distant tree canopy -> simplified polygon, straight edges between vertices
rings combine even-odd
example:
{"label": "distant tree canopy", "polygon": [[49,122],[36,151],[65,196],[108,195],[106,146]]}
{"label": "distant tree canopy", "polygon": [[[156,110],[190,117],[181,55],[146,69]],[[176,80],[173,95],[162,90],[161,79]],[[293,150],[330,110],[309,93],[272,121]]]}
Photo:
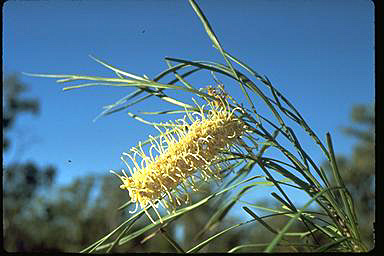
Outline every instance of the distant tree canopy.
{"label": "distant tree canopy", "polygon": [[[68,185],[59,187],[55,185],[56,168],[52,166],[41,168],[34,162],[21,163],[16,157],[15,161],[3,167],[3,230],[4,238],[3,245],[5,250],[9,252],[25,252],[36,251],[45,252],[49,251],[56,252],[77,252],[88,246],[96,240],[112,230],[127,218],[126,212],[118,210],[119,206],[128,200],[128,194],[119,189],[120,181],[106,171],[107,175],[99,177],[89,176],[78,178]],[[30,112],[34,114],[39,114],[39,103],[37,99],[23,99],[22,94],[28,87],[20,81],[19,75],[13,74],[4,78],[3,85],[3,153],[10,149],[11,141],[7,136],[18,116]],[[172,251],[169,245],[161,241],[156,243],[157,250]],[[118,247],[117,251],[126,251],[126,247]],[[134,250],[143,251],[142,246]],[[127,244],[132,249],[135,245]]]}
{"label": "distant tree canopy", "polygon": [[3,80],[3,151],[7,150],[10,144],[9,139],[5,137],[5,132],[9,130],[13,125],[16,117],[25,112],[30,112],[36,115],[39,111],[39,105],[38,100],[34,99],[22,99],[21,94],[28,88],[20,80],[18,74],[7,75]]}
{"label": "distant tree canopy", "polygon": [[[55,174],[55,169],[52,167],[48,167],[42,171],[33,163],[29,162],[24,164],[17,163],[13,163],[5,167],[4,180],[4,198],[10,200],[13,205],[22,204],[31,199],[39,186],[50,186],[53,182]],[[3,150],[4,152],[8,150],[11,142],[7,137],[7,133],[13,126],[14,122],[18,116],[26,112],[30,112],[37,114],[39,110],[39,102],[35,99],[22,99],[21,94],[28,88],[20,80],[18,75],[14,74],[4,77],[3,90]],[[7,204],[9,201],[5,200]]]}
{"label": "distant tree canopy", "polygon": [[[28,239],[24,235],[25,227],[30,224],[25,220],[30,217],[27,213],[29,207],[33,207],[33,202],[38,192],[43,189],[48,188],[53,184],[56,171],[52,165],[45,168],[39,168],[34,162],[20,163],[17,161],[3,167],[3,194],[4,236],[4,248],[13,251],[22,251],[29,248],[24,246],[28,243]],[[7,136],[7,132],[11,130],[17,117],[24,113],[30,112],[36,115],[39,111],[39,104],[37,99],[23,99],[21,94],[27,90],[27,86],[22,83],[16,73],[3,78],[3,154],[9,149],[11,142]]]}

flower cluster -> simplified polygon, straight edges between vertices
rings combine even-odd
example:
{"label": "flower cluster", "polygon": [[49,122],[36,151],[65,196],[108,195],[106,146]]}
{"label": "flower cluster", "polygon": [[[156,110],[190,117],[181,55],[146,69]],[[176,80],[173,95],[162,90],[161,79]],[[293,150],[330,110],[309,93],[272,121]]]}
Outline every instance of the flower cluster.
{"label": "flower cluster", "polygon": [[[133,170],[128,166],[131,176],[129,177],[122,171],[124,175],[118,175],[123,183],[119,188],[128,190],[132,201],[136,203],[136,211],[138,203],[144,210],[149,203],[154,209],[158,207],[158,202],[167,209],[179,206],[182,201],[189,202],[188,187],[196,191],[195,182],[196,177],[207,181],[210,177],[220,178],[220,151],[236,143],[245,130],[245,125],[234,113],[237,108],[232,110],[226,100],[221,100],[222,104],[210,101],[207,105],[199,106],[200,112],[189,113],[182,119],[167,124],[176,127],[172,130],[167,129],[163,131],[156,127],[160,132],[159,140],[150,136],[151,144],[148,157],[144,152],[140,143],[138,149],[132,147],[133,157],[129,154],[123,153],[131,158],[134,165]],[[136,159],[136,154],[141,157],[140,166]],[[152,153],[154,149],[159,154],[154,157]],[[206,106],[210,107],[207,113],[203,112]],[[186,117],[190,118],[191,124],[185,121]],[[195,174],[200,170],[200,178]],[[185,200],[180,195],[186,196]],[[155,211],[161,220],[159,213]],[[147,214],[152,221],[151,217]]]}

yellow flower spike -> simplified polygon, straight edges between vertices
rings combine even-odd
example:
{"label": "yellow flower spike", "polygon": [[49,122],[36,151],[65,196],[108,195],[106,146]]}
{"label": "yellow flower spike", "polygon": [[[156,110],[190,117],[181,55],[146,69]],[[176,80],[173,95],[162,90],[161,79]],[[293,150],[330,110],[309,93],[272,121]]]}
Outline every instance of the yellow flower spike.
{"label": "yellow flower spike", "polygon": [[[120,188],[128,190],[132,202],[139,204],[151,221],[155,222],[147,211],[147,205],[151,206],[162,223],[161,215],[157,210],[159,204],[165,208],[174,210],[179,206],[190,201],[190,196],[188,190],[197,191],[195,179],[207,181],[211,178],[219,179],[222,165],[217,162],[223,157],[219,152],[238,143],[241,137],[245,132],[245,124],[234,115],[235,109],[231,109],[226,99],[219,98],[218,102],[210,102],[206,105],[200,106],[194,101],[198,107],[199,112],[189,113],[186,109],[186,114],[183,119],[164,124],[173,126],[172,130],[166,128],[162,131],[158,126],[154,126],[160,133],[159,139],[149,136],[151,144],[149,148],[149,157],[145,155],[140,141],[138,148],[131,149],[133,155],[125,153],[131,160],[134,166],[132,171],[127,162],[123,160],[128,167],[131,174],[129,178],[123,170],[124,177],[112,172],[119,177],[123,183]],[[154,148],[159,154],[154,157],[152,153]],[[136,155],[141,157],[140,166],[137,161]],[[204,112],[204,107],[209,107],[208,114]],[[200,169],[200,176],[195,175]],[[191,123],[186,122],[187,117]],[[243,111],[239,107],[237,110]]]}

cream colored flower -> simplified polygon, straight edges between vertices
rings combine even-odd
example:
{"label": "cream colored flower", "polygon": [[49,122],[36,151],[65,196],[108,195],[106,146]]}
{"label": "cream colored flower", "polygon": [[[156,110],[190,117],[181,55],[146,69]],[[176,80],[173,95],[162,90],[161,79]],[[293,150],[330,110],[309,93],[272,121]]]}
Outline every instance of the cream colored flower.
{"label": "cream colored flower", "polygon": [[[235,109],[231,110],[226,100],[221,99],[221,104],[210,102],[204,106],[199,106],[200,112],[190,113],[173,123],[175,127],[172,131],[168,129],[163,131],[156,127],[160,132],[160,138],[157,140],[150,136],[152,144],[149,150],[149,156],[145,154],[139,142],[139,149],[132,148],[133,155],[123,153],[130,157],[134,165],[133,170],[127,165],[131,174],[129,178],[123,169],[123,175],[118,175],[123,183],[119,188],[128,190],[132,201],[136,203],[136,212],[138,204],[144,209],[149,204],[154,208],[161,221],[160,215],[156,210],[159,202],[167,209],[175,209],[182,201],[187,202],[189,198],[188,189],[195,190],[196,173],[200,171],[200,179],[207,180],[212,177],[220,179],[220,165],[218,161],[221,156],[219,151],[229,147],[238,141],[240,137],[245,131],[244,123],[236,117],[234,113]],[[207,116],[204,112],[205,106],[209,106],[209,110]],[[138,154],[141,158],[140,164],[135,160]],[[158,151],[158,155],[153,156],[152,150]],[[184,120],[188,117],[192,124]],[[150,215],[146,212],[149,218],[154,222]]]}

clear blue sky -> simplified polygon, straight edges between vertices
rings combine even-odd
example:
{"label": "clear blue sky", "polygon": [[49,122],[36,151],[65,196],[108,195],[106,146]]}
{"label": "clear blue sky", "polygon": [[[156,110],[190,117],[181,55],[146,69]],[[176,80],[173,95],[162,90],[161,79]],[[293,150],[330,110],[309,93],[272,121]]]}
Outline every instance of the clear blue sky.
{"label": "clear blue sky", "polygon": [[[351,154],[354,141],[342,135],[339,128],[349,124],[349,113],[353,105],[371,103],[374,98],[374,41],[373,4],[369,0],[289,1],[244,1],[198,1],[225,50],[242,60],[261,74],[265,74],[272,82],[297,108],[320,138],[324,141],[326,132],[331,132],[336,153]],[[3,9],[3,63],[5,73],[17,72],[96,75],[114,77],[112,73],[89,58],[88,53],[126,71],[153,77],[167,67],[162,57],[168,56],[193,60],[210,60],[223,62],[219,54],[213,47],[200,22],[187,1],[7,1]],[[122,152],[127,151],[139,141],[147,138],[148,134],[157,134],[156,130],[130,118],[124,111],[91,122],[99,114],[103,106],[111,103],[131,92],[133,88],[87,88],[63,92],[54,79],[38,78],[23,76],[21,80],[31,87],[24,97],[36,97],[40,101],[41,111],[39,116],[24,115],[18,119],[11,138],[14,146],[5,157],[5,164],[12,160],[33,160],[42,167],[50,163],[58,168],[57,183],[66,184],[79,175],[107,173],[111,169],[118,170],[125,167],[119,158]],[[133,112],[163,110],[168,108],[155,104],[140,104],[130,110]],[[324,159],[318,152],[309,150],[317,162]],[[29,144],[22,153],[15,150],[23,143]],[[213,83],[212,79],[198,81],[204,86]],[[235,83],[225,85],[234,90]],[[170,118],[164,117],[161,122]]]}

